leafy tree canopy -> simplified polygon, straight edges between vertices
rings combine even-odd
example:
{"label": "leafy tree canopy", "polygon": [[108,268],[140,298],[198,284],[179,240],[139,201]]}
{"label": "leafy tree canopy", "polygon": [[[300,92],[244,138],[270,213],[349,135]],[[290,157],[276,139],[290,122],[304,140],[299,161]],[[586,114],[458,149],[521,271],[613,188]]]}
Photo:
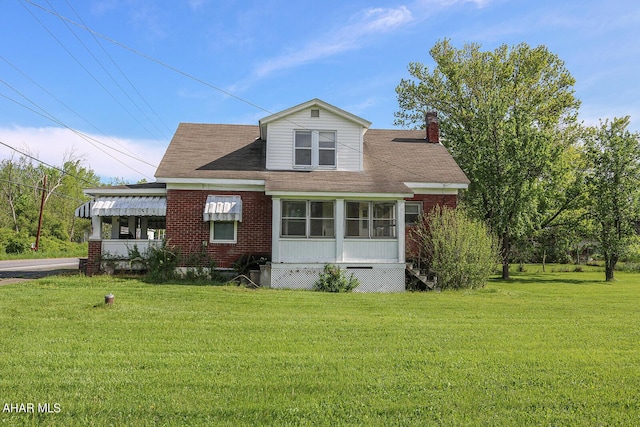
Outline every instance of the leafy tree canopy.
{"label": "leafy tree canopy", "polygon": [[395,123],[407,127],[423,127],[425,112],[435,111],[439,114],[442,140],[471,181],[463,201],[475,216],[486,221],[490,228],[499,236],[503,266],[503,278],[509,278],[508,261],[513,240],[536,229],[538,192],[541,179],[553,170],[552,166],[572,143],[568,132],[575,123],[579,102],[574,96],[573,86],[575,81],[560,59],[543,46],[533,48],[525,44],[510,47],[503,45],[492,51],[482,51],[479,44],[467,44],[461,49],[454,48],[447,39],[436,43],[430,52],[436,66],[432,69],[420,63],[410,62],[408,69],[413,79],[403,79],[396,89],[399,106]]}
{"label": "leafy tree canopy", "polygon": [[605,260],[605,276],[607,281],[614,280],[614,269],[617,262],[631,244],[635,231],[634,226],[640,215],[640,134],[628,132],[629,116],[622,118],[614,118],[611,122],[607,121],[601,122],[599,127],[589,128],[585,140],[585,152],[588,162],[587,180],[589,192],[589,207],[596,232],[595,236]]}

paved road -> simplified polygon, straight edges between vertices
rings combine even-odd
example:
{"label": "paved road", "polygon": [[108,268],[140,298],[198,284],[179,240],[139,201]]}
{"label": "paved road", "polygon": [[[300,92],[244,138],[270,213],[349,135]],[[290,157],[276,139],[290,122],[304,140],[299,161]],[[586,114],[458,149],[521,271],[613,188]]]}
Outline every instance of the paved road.
{"label": "paved road", "polygon": [[52,259],[39,259],[17,260],[0,261],[0,279],[9,278],[38,278],[65,272],[77,271],[79,266],[79,258],[54,258]]}

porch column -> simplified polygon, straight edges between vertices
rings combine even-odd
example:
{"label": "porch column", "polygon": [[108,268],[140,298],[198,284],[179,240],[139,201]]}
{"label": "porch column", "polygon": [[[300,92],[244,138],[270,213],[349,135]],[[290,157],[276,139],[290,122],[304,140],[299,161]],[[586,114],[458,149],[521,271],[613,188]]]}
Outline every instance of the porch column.
{"label": "porch column", "polygon": [[337,199],[335,203],[335,227],[336,249],[336,262],[342,262],[344,259],[344,242],[345,210],[345,206],[344,199]]}
{"label": "porch column", "polygon": [[135,216],[129,216],[128,219],[128,231],[131,237],[131,238],[135,239],[137,235],[136,230],[137,221]]}
{"label": "porch column", "polygon": [[272,263],[280,263],[280,251],[279,244],[281,221],[281,199],[273,197],[272,200]]}
{"label": "porch column", "polygon": [[119,239],[120,229],[120,217],[118,216],[113,216],[112,218],[112,222],[111,239]]}
{"label": "porch column", "polygon": [[147,236],[148,228],[148,217],[140,217],[140,239],[148,239],[148,234]]}
{"label": "porch column", "polygon": [[97,240],[101,239],[101,222],[102,224],[101,217],[100,217],[96,215],[92,215],[91,218],[91,234],[89,238],[89,239],[93,240]]}
{"label": "porch column", "polygon": [[405,244],[405,203],[404,199],[397,201],[397,212],[396,229],[396,233],[398,241],[398,261],[404,264],[405,260],[405,251],[406,253]]}

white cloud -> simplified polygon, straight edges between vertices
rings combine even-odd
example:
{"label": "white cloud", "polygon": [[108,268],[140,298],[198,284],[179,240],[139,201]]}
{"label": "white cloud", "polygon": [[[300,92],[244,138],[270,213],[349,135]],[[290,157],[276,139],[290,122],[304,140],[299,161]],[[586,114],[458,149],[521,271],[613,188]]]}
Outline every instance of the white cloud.
{"label": "white cloud", "polygon": [[388,8],[372,8],[363,10],[352,18],[349,24],[337,30],[322,34],[319,39],[310,41],[304,46],[294,49],[289,52],[260,64],[255,73],[256,77],[263,78],[274,72],[291,68],[357,48],[366,43],[369,36],[392,30],[413,20],[411,11],[405,5],[394,9]]}
{"label": "white cloud", "polygon": [[[136,140],[123,138],[88,135],[84,138],[68,129],[52,127],[35,128],[31,127],[2,127],[0,131],[0,141],[16,149],[29,154],[53,166],[61,166],[66,156],[70,154],[83,160],[83,165],[92,170],[101,177],[103,182],[107,182],[112,178],[122,178],[129,182],[134,183],[144,178],[148,181],[153,181],[155,170],[165,150],[164,146],[160,142],[149,140]],[[11,158],[12,152],[16,158],[19,154],[3,145],[0,148],[0,160]]]}
{"label": "white cloud", "polygon": [[188,4],[190,8],[194,11],[196,11],[202,7],[206,2],[205,0],[188,0]]}

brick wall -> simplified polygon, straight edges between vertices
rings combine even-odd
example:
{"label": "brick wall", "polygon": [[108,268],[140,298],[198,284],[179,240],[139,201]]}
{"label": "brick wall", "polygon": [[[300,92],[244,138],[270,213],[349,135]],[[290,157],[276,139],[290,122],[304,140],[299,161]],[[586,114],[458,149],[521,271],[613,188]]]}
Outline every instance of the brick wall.
{"label": "brick wall", "polygon": [[88,245],[88,252],[87,267],[86,274],[90,276],[91,275],[99,273],[100,269],[100,263],[99,263],[101,255],[102,241],[100,240],[89,240]]}
{"label": "brick wall", "polygon": [[[404,200],[407,202],[422,202],[423,212],[428,214],[430,211],[438,205],[454,208],[457,206],[457,195],[448,194],[446,195],[429,195],[417,194],[412,198]],[[412,235],[412,227],[410,226],[405,227],[405,255],[407,259],[412,258],[417,249],[417,245]]]}
{"label": "brick wall", "polygon": [[[195,254],[200,254],[204,246],[208,255],[216,261],[218,267],[223,268],[231,267],[233,262],[244,254],[271,254],[271,238],[272,222],[271,218],[272,202],[271,198],[260,192],[237,191],[229,192],[194,190],[167,190],[167,197],[166,234],[169,245],[178,246],[182,255]],[[210,223],[203,220],[203,213],[206,200],[208,195],[239,195],[242,200],[242,222],[238,222],[237,237],[237,243],[233,244],[210,243]]]}

